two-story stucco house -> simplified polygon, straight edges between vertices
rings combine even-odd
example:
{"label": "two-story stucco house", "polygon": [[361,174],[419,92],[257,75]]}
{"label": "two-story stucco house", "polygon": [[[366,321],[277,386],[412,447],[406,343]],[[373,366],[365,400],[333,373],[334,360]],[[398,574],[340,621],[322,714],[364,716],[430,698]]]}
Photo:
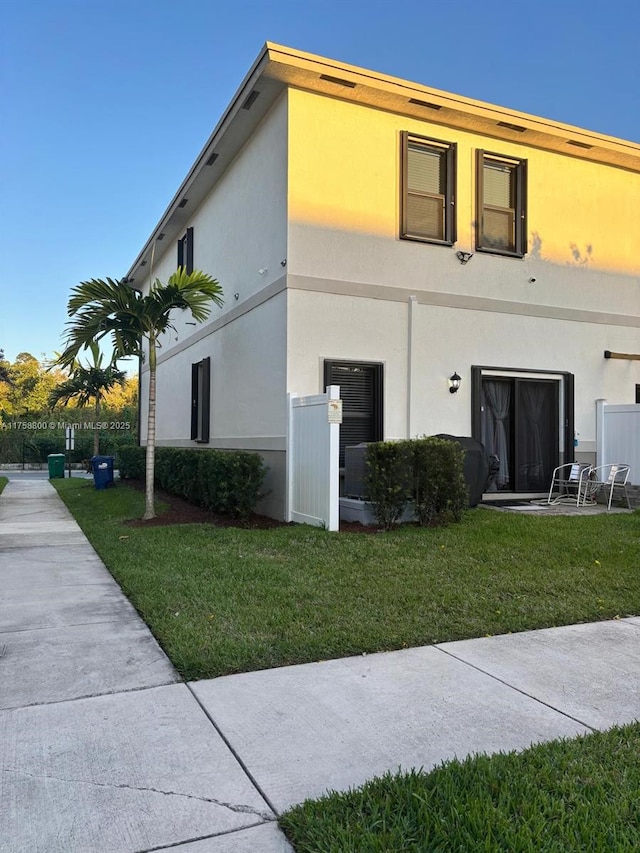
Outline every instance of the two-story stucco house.
{"label": "two-story stucco house", "polygon": [[[226,302],[200,327],[177,315],[175,333],[165,337],[158,364],[158,445],[249,449],[261,453],[269,467],[270,495],[261,509],[280,518],[284,512],[287,393],[316,394],[330,384],[341,385],[344,410],[340,447],[361,441],[446,433],[479,437],[501,460],[498,489],[513,493],[538,493],[547,489],[554,466],[574,458],[592,461],[595,453],[595,400],[633,404],[640,385],[640,361],[604,358],[604,352],[640,353],[640,145],[433,89],[268,43],[261,53],[126,277],[136,288],[148,287],[153,250],[153,276],[165,281],[180,263],[207,271],[221,281]],[[458,393],[450,393],[450,376],[462,377]]]}

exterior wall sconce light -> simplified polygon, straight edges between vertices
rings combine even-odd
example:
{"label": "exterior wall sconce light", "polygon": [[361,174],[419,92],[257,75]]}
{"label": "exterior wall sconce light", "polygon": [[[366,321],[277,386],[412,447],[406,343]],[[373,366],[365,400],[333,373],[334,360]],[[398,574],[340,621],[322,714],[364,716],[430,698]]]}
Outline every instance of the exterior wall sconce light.
{"label": "exterior wall sconce light", "polygon": [[449,378],[449,392],[454,395],[459,390],[461,383],[461,377],[455,371]]}
{"label": "exterior wall sconce light", "polygon": [[456,255],[462,265],[467,264],[472,257],[474,253],[461,251],[456,251]]}

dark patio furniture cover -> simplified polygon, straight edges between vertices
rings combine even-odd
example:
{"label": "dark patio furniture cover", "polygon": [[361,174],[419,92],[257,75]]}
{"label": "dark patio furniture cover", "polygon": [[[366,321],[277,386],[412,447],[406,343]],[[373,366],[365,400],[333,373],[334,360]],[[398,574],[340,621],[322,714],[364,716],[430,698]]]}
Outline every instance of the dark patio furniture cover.
{"label": "dark patio furniture cover", "polygon": [[482,496],[489,484],[491,469],[491,462],[490,457],[482,443],[474,438],[454,436],[445,434],[437,434],[436,438],[448,440],[455,442],[464,450],[465,454],[463,465],[463,474],[469,490],[469,507],[475,507],[482,500]]}

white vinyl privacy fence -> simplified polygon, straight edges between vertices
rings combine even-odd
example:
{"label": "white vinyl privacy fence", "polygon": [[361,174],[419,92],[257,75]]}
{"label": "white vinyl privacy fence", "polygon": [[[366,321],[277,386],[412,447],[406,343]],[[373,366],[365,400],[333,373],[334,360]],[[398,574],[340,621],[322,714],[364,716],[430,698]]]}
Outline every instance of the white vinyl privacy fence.
{"label": "white vinyl privacy fence", "polygon": [[640,485],[640,404],[612,405],[603,400],[596,400],[596,425],[597,465],[606,465],[619,463],[628,464],[631,468],[629,480],[633,485]]}
{"label": "white vinyl privacy fence", "polygon": [[287,475],[287,520],[318,526],[323,526],[332,531],[339,530],[339,433],[341,418],[341,402],[339,398],[340,386],[329,386],[325,394],[301,397],[292,394],[288,396]]}

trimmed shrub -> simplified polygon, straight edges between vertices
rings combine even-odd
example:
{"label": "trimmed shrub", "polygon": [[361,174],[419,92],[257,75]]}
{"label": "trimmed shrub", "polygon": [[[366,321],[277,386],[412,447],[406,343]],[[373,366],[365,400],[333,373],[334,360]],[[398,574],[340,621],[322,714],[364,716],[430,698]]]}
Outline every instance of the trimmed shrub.
{"label": "trimmed shrub", "polygon": [[199,454],[198,478],[202,488],[202,505],[212,511],[237,517],[248,517],[259,499],[266,470],[261,458],[256,454],[240,451],[204,451]]}
{"label": "trimmed shrub", "polygon": [[[155,450],[154,480],[157,487],[216,513],[247,519],[262,495],[261,490],[267,469],[259,455],[243,451],[226,451],[211,449],[168,448],[160,447]],[[123,479],[145,479],[145,448],[134,446],[119,449],[119,464],[120,474]]]}
{"label": "trimmed shrub", "polygon": [[394,442],[381,442],[368,445],[366,459],[367,464],[366,489],[379,525],[387,530],[398,522],[409,502],[412,502],[416,518],[420,525],[425,526],[438,522],[459,521],[468,503],[468,490],[463,475],[464,452],[453,442],[433,437],[425,437],[420,439]]}
{"label": "trimmed shrub", "polygon": [[410,457],[407,446],[411,442],[376,442],[368,445],[366,455],[367,473],[365,479],[365,487],[378,524],[386,530],[390,529],[402,516],[410,496],[411,476]]}
{"label": "trimmed shrub", "polygon": [[460,521],[463,511],[468,505],[468,489],[463,476],[464,451],[453,442],[433,437],[424,437],[410,442],[405,442],[410,448],[412,459],[412,494],[415,514],[419,524],[425,526],[437,520],[444,522],[449,520]]}

